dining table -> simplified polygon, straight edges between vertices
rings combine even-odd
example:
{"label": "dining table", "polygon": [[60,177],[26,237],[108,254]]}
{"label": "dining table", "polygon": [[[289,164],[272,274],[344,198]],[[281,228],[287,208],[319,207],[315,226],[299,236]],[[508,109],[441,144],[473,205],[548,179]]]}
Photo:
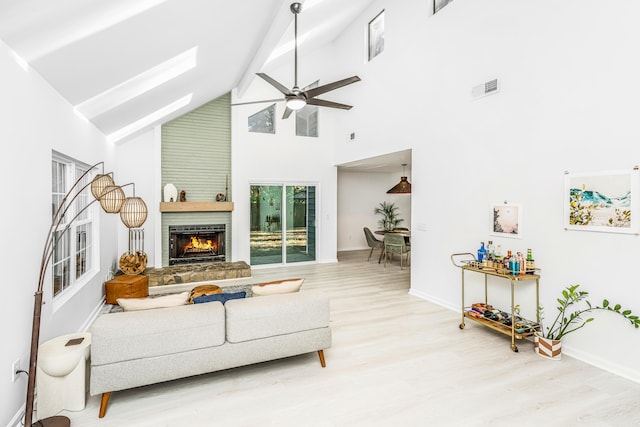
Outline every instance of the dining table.
{"label": "dining table", "polygon": [[[381,235],[384,237],[384,235],[390,233],[399,234],[405,237],[405,242],[408,242],[411,236],[411,234],[410,230],[406,230],[402,229],[404,230],[377,230],[373,232],[376,234]],[[379,257],[378,263],[380,264],[384,253],[384,238],[383,240],[381,251]]]}

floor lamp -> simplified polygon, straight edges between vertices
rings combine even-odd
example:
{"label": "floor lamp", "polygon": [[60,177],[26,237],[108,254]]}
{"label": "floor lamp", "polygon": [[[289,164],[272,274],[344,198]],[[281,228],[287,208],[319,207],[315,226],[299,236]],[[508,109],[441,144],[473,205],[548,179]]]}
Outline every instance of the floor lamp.
{"label": "floor lamp", "polygon": [[[78,178],[63,198],[53,217],[51,225],[46,238],[40,266],[38,286],[35,294],[32,329],[25,416],[25,426],[48,427],[63,427],[70,426],[70,418],[63,416],[52,416],[32,423],[36,381],[36,374],[44,284],[48,266],[55,251],[56,246],[59,240],[70,227],[73,222],[95,202],[99,200],[103,210],[109,213],[118,213],[124,201],[124,193],[120,186],[115,185],[111,174],[97,174],[89,183],[83,184],[85,180],[94,169],[104,163],[100,162],[92,166]],[[94,198],[78,212],[69,211],[78,197],[90,187]],[[68,224],[62,231],[58,230],[62,223]]]}

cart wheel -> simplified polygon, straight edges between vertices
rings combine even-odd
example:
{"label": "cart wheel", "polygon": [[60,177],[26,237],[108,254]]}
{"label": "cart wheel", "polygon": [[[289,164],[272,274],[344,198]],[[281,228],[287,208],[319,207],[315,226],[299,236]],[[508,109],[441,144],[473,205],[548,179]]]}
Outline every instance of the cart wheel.
{"label": "cart wheel", "polygon": [[511,345],[511,349],[515,352],[518,352],[519,351],[516,345],[514,344],[515,345]]}
{"label": "cart wheel", "polygon": [[465,325],[464,323],[461,323],[459,326],[460,329],[464,329]]}

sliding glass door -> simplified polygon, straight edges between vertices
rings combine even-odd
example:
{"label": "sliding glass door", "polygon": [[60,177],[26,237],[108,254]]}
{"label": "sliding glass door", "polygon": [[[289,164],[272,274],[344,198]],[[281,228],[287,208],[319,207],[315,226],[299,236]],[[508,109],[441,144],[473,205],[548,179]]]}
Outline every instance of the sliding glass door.
{"label": "sliding glass door", "polygon": [[251,185],[250,190],[250,261],[251,265],[280,264],[314,261],[316,257],[316,186],[279,184],[277,185]]}

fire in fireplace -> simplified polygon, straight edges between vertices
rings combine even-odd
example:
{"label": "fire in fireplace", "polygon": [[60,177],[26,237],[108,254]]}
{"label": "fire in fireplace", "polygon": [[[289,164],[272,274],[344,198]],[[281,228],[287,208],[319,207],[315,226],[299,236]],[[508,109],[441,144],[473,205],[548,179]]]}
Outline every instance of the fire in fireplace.
{"label": "fire in fireplace", "polygon": [[169,226],[169,265],[217,261],[225,261],[225,224],[208,225]]}

